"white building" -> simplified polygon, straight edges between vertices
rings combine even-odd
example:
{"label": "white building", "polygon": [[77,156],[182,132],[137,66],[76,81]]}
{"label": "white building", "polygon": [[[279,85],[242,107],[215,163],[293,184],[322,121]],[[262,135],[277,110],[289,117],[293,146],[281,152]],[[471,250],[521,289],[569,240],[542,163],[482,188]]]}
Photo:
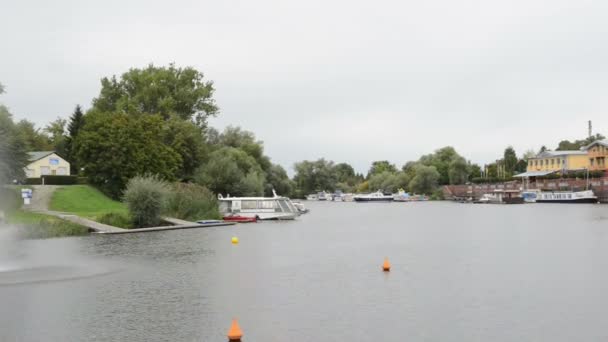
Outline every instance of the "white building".
{"label": "white building", "polygon": [[58,155],[53,151],[37,151],[33,152],[29,152],[29,163],[25,168],[26,177],[31,178],[38,178],[43,175],[70,175],[70,163]]}

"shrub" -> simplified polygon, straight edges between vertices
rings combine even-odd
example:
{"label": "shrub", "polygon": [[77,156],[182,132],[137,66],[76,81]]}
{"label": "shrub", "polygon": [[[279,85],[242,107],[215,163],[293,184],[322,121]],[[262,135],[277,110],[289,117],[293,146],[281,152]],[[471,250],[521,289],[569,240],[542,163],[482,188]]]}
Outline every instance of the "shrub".
{"label": "shrub", "polygon": [[101,223],[109,225],[116,227],[129,229],[133,227],[132,218],[128,215],[121,213],[107,213],[103,215],[97,220]]}
{"label": "shrub", "polygon": [[168,195],[167,202],[165,209],[165,215],[185,220],[194,221],[204,219],[217,219],[221,218],[218,208],[218,202],[215,195],[205,187],[196,184],[188,183],[177,183],[173,185],[172,192]]}
{"label": "shrub", "polygon": [[41,178],[26,178],[25,183],[27,185],[41,185]]}
{"label": "shrub", "polygon": [[57,175],[44,175],[42,176],[41,176],[43,184],[48,185],[71,185],[76,184],[77,178],[77,176]]}
{"label": "shrub", "polygon": [[149,227],[157,225],[161,222],[161,213],[164,207],[170,188],[168,184],[155,175],[149,176],[137,176],[129,180],[124,195],[124,200],[127,205],[134,227]]}

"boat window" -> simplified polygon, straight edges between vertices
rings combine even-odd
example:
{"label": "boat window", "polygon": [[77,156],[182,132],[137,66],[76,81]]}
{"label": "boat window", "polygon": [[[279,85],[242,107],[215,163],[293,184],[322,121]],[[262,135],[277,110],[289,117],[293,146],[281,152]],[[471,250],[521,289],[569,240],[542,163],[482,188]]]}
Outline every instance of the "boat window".
{"label": "boat window", "polygon": [[261,200],[259,209],[274,209],[275,207],[275,201],[262,201]]}
{"label": "boat window", "polygon": [[243,200],[245,201],[241,201],[241,209],[245,210],[250,209],[257,209],[257,201],[253,200]]}
{"label": "boat window", "polygon": [[283,212],[290,212],[289,206],[287,204],[285,200],[279,200],[276,202],[278,202]]}

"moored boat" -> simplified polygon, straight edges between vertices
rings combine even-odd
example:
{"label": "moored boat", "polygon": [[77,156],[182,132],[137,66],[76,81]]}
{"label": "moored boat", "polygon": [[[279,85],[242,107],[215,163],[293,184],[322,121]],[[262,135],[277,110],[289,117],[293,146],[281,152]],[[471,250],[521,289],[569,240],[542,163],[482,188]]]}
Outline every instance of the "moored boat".
{"label": "moored boat", "polygon": [[236,215],[227,215],[222,217],[224,221],[242,223],[246,223],[257,222],[257,216],[255,217]]}
{"label": "moored boat", "polygon": [[359,202],[391,202],[394,200],[393,195],[386,195],[380,191],[379,191],[372,193],[368,194],[356,195],[354,197],[354,201]]}
{"label": "moored boat", "polygon": [[291,220],[300,215],[299,211],[293,204],[289,198],[276,195],[276,192],[274,197],[224,197],[218,195],[220,213],[224,216],[224,220],[243,220],[243,218],[266,220]]}
{"label": "moored boat", "polygon": [[525,199],[521,196],[521,192],[518,190],[496,190],[492,193],[486,193],[478,200],[473,201],[473,203],[477,203],[484,204],[484,203],[491,204],[523,204]]}
{"label": "moored boat", "polygon": [[538,195],[536,199],[536,203],[598,203],[598,197],[594,194],[593,190],[585,190],[583,191],[541,191]]}

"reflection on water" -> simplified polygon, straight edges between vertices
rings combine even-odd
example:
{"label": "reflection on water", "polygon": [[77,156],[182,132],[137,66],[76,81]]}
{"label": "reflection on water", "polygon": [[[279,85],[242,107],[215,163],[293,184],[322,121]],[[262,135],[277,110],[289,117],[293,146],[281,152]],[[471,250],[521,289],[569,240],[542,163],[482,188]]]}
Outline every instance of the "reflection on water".
{"label": "reflection on water", "polygon": [[[0,246],[13,248],[12,259],[22,268],[0,274],[0,281],[53,277],[57,279],[0,286],[0,341],[224,341],[232,318],[237,316],[246,341],[471,341],[605,341],[608,318],[603,314],[608,300],[608,233],[604,220],[608,207],[589,205],[534,205],[500,206],[447,203],[398,203],[376,204],[307,202],[312,212],[293,222],[268,222],[238,226],[113,236],[94,236],[9,243],[0,242]],[[382,272],[380,267],[385,257],[390,257],[391,273]],[[231,236],[239,236],[239,245],[230,244]]]}

